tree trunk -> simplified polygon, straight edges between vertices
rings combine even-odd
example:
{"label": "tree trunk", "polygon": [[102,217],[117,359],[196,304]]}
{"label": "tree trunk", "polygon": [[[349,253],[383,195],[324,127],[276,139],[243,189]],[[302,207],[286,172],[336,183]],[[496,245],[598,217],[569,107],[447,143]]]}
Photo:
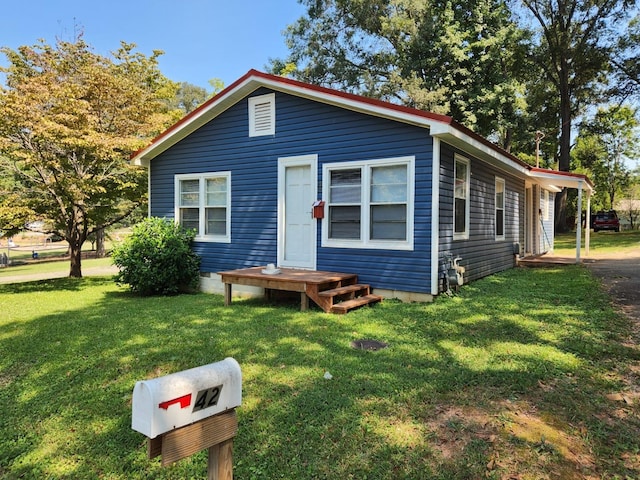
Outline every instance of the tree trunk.
{"label": "tree trunk", "polygon": [[96,232],[96,258],[102,258],[106,256],[105,246],[104,242],[105,238],[105,233],[104,228],[99,228]]}
{"label": "tree trunk", "polygon": [[[571,128],[572,120],[571,97],[569,82],[569,67],[563,63],[560,75],[560,118],[561,124],[560,128],[559,155],[558,171],[570,172]],[[569,231],[566,220],[567,218],[567,189],[565,188],[556,195],[555,222],[555,231],[559,233],[564,233]]]}
{"label": "tree trunk", "polygon": [[81,265],[81,248],[82,244],[77,241],[72,241],[74,242],[69,242],[70,260],[70,272],[69,277],[78,278],[82,278]]}
{"label": "tree trunk", "polygon": [[69,276],[73,278],[82,278],[81,263],[81,249],[87,237],[87,229],[84,223],[84,215],[83,210],[79,207],[74,207],[73,218],[73,222],[66,234],[66,239],[69,245],[70,265],[70,272]]}

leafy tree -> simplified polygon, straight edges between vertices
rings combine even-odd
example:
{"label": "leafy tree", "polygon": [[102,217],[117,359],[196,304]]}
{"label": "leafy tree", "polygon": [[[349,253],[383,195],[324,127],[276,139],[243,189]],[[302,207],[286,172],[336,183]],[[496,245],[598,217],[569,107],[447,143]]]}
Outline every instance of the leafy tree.
{"label": "leafy tree", "polygon": [[169,101],[170,108],[180,110],[185,114],[187,114],[194,110],[208,98],[208,93],[206,89],[186,82],[181,82],[175,97]]}
{"label": "leafy tree", "polygon": [[616,204],[616,208],[620,217],[628,220],[631,229],[637,229],[640,222],[640,167],[638,167],[633,171],[631,172],[629,185],[622,193],[623,198],[619,199]]}
{"label": "leafy tree", "polygon": [[155,295],[167,295],[193,291],[198,288],[200,259],[190,248],[196,231],[187,231],[173,221],[151,217],[134,226],[132,234],[121,244],[116,246],[113,252],[113,262],[120,268],[116,278],[117,283],[129,284],[131,290],[144,296]]}
{"label": "leafy tree", "polygon": [[210,95],[208,96],[214,96],[224,89],[224,83],[222,79],[215,77],[208,80],[209,85],[212,87],[212,91]]}
{"label": "leafy tree", "polygon": [[605,209],[614,209],[616,195],[629,187],[630,183],[630,169],[627,165],[631,162],[640,159],[640,139],[638,135],[639,123],[634,110],[626,106],[614,106],[599,109],[592,120],[582,127],[574,150],[573,155],[580,165],[588,169],[596,185],[596,194],[600,199]]}
{"label": "leafy tree", "polygon": [[[633,0],[521,0],[533,17],[534,23],[538,25],[534,59],[543,71],[547,81],[552,84],[559,102],[559,140],[558,165],[560,171],[570,171],[571,131],[574,119],[586,105],[600,98],[598,88],[605,80],[604,76],[610,69],[610,60],[613,49],[614,28],[625,18],[626,7],[633,5]],[[557,196],[556,229],[561,232],[566,229],[566,221],[567,193],[566,189]]]}
{"label": "leafy tree", "polygon": [[629,27],[626,32],[618,41],[617,49],[612,58],[616,73],[613,94],[624,99],[634,95],[636,96],[640,95],[640,51],[638,47],[640,44],[640,14],[636,14],[629,23]]}
{"label": "leafy tree", "polygon": [[[158,57],[163,52],[155,51],[149,57],[134,51],[135,45],[124,43],[109,57],[98,55],[80,37],[72,42],[58,40],[53,47],[43,41],[33,46],[24,46],[16,50],[1,48],[9,61],[9,66],[1,70],[6,73],[6,85],[0,88],[0,166],[13,172],[16,180],[11,193],[13,197],[2,201],[3,207],[22,212],[24,220],[37,218],[46,221],[46,233],[57,233],[70,244],[70,277],[81,277],[81,249],[88,236],[95,231],[107,227],[124,218],[141,203],[146,201],[146,173],[128,162],[130,154],[145,145],[148,140],[176,119],[167,112],[166,100],[175,95],[176,86],[162,75],[158,68]],[[22,222],[13,220],[12,229]]]}
{"label": "leafy tree", "polygon": [[272,60],[271,70],[278,74],[288,73],[301,80],[450,115],[481,134],[495,136],[502,145],[508,148],[521,111],[525,108],[523,86],[517,73],[527,70],[525,34],[512,21],[506,3],[501,0],[470,0],[461,4],[442,0],[301,0],[307,8],[307,14],[288,27],[285,34],[290,53],[288,58]]}

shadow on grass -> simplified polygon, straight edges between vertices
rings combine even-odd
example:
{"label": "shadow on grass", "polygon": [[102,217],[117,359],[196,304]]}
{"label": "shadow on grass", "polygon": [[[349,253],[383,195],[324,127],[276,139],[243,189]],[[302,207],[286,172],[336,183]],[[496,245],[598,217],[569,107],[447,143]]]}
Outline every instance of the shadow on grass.
{"label": "shadow on grass", "polygon": [[30,293],[43,293],[61,291],[80,291],[90,286],[98,286],[113,283],[112,277],[97,276],[95,277],[73,278],[69,277],[17,283],[9,284],[0,284],[0,294],[5,293],[27,294]]}
{"label": "shadow on grass", "polygon": [[[234,445],[236,478],[359,478],[420,479],[499,478],[499,472],[486,470],[496,449],[488,435],[501,433],[497,418],[505,401],[525,398],[551,413],[559,424],[583,423],[591,446],[604,459],[640,448],[637,422],[611,418],[604,394],[620,386],[601,363],[638,359],[638,351],[615,340],[625,330],[590,288],[589,277],[575,269],[576,282],[550,292],[550,283],[558,277],[549,271],[530,272],[525,285],[515,271],[467,286],[457,298],[439,298],[434,304],[403,304],[391,301],[342,316],[324,314],[320,311],[298,312],[299,304],[271,305],[258,300],[236,301],[228,308],[217,295],[140,298],[112,286],[109,279],[57,280],[42,285],[38,282],[0,287],[0,292],[12,293],[15,302],[28,301],[40,293],[98,291],[100,299],[65,311],[41,316],[8,329],[0,337],[0,401],[8,406],[0,433],[0,462],[9,478],[67,477],[72,478],[184,478],[204,476],[207,461],[201,454],[164,470],[147,459],[143,436],[130,429],[131,393],[136,380],[156,377],[233,356],[243,367],[243,405],[239,408],[240,430]],[[471,409],[483,411],[488,423],[474,422],[469,416],[450,417],[436,428],[442,411]],[[376,338],[391,345],[378,352],[353,350],[349,343],[356,338]],[[623,432],[625,444],[611,446],[613,431]],[[640,469],[621,467],[619,461],[610,468],[638,476]],[[534,452],[539,438],[521,447]],[[454,446],[444,455],[443,437]],[[541,391],[540,383],[555,387]]]}

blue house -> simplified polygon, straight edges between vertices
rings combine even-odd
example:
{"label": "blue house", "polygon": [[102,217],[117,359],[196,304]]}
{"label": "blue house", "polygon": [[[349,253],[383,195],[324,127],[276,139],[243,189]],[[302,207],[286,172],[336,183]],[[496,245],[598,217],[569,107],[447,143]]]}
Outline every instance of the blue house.
{"label": "blue house", "polygon": [[[517,258],[553,251],[554,194],[567,186],[589,195],[594,187],[585,176],[531,167],[449,117],[337,91],[252,70],[162,134],[133,157],[133,163],[149,167],[149,215],[170,218],[198,232],[194,249],[202,258],[201,274],[203,290],[222,292],[224,286],[217,272],[274,266],[279,269],[312,272],[345,272],[357,275],[357,281],[371,286],[373,293],[405,300],[429,301],[457,277],[467,282],[516,266]],[[459,257],[459,269],[452,272],[448,260]]]}

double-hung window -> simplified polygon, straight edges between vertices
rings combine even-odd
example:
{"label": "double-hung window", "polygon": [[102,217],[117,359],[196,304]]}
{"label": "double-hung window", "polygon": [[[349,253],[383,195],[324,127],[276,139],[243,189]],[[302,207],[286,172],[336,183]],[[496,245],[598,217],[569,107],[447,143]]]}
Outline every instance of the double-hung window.
{"label": "double-hung window", "polygon": [[549,191],[547,190],[542,190],[541,207],[542,213],[542,217],[543,221],[549,221],[550,199]]}
{"label": "double-hung window", "polygon": [[504,240],[505,236],[505,183],[504,179],[496,177],[495,182],[495,232],[496,240]]}
{"label": "double-hung window", "polygon": [[470,163],[468,159],[456,155],[454,162],[454,239],[465,239],[469,238],[469,215],[470,207],[469,203],[470,181]]}
{"label": "double-hung window", "polygon": [[356,247],[396,249],[413,249],[413,199],[414,157],[401,157],[401,158],[329,164],[325,164],[323,174],[328,210],[323,229],[323,245],[337,247]]}
{"label": "double-hung window", "polygon": [[230,188],[231,172],[219,172],[193,175],[176,175],[175,180],[175,188],[176,196],[175,201],[176,219],[179,224],[186,228],[196,230],[196,240],[220,242],[230,242],[230,201],[231,197]]}

